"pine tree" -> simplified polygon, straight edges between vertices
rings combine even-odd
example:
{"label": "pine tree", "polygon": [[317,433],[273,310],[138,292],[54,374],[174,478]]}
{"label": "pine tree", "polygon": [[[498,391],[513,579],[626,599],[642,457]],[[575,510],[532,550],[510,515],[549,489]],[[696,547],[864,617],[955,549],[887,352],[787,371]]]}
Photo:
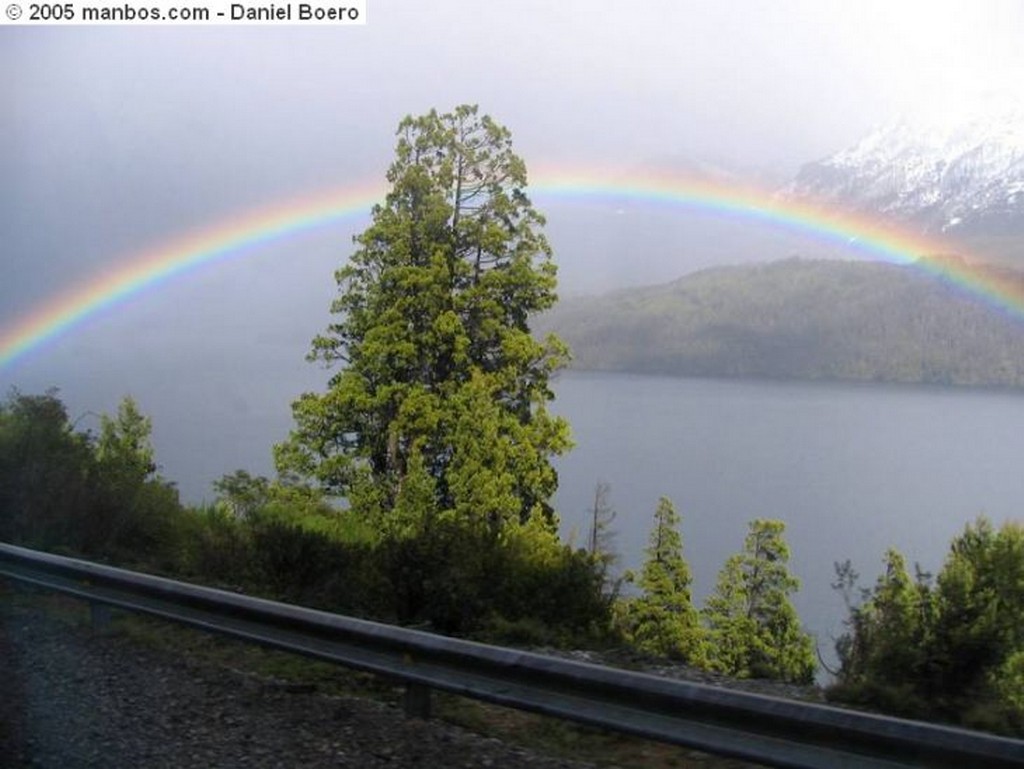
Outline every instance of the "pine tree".
{"label": "pine tree", "polygon": [[743,553],[730,556],[720,573],[715,592],[707,601],[703,614],[709,633],[710,666],[727,674],[743,677],[762,677],[799,682],[811,682],[815,669],[813,641],[801,628],[798,615],[788,597],[799,588],[799,581],[788,572],[789,549],[783,538],[784,524],[780,521],[758,519],[751,522]]}
{"label": "pine tree", "polygon": [[[313,341],[310,359],[342,365],[323,394],[304,393],[292,406],[296,425],[288,440],[274,449],[281,477],[294,481],[312,480],[328,493],[346,499],[354,512],[370,520],[386,518],[399,506],[403,528],[429,526],[435,515],[486,527],[495,532],[540,516],[551,531],[557,526],[549,501],[558,483],[550,459],[570,447],[567,422],[548,413],[550,375],[567,361],[567,348],[552,335],[541,343],[530,336],[530,317],[554,305],[556,277],[549,246],[541,231],[544,221],[525,195],[527,180],[524,162],[512,152],[510,132],[469,105],[447,113],[405,118],[399,125],[395,160],[386,176],[391,186],[384,202],[374,207],[372,225],[355,239],[357,250],[336,274],[340,292],[331,309],[338,319]],[[418,511],[411,510],[405,486],[413,474]]]}
{"label": "pine tree", "polygon": [[624,629],[627,637],[638,649],[659,655],[681,658],[695,665],[703,665],[704,645],[698,614],[692,603],[691,590],[692,578],[689,566],[682,555],[682,538],[680,532],[680,517],[668,497],[662,497],[657,505],[646,558],[638,583],[643,594],[626,602],[624,614]]}

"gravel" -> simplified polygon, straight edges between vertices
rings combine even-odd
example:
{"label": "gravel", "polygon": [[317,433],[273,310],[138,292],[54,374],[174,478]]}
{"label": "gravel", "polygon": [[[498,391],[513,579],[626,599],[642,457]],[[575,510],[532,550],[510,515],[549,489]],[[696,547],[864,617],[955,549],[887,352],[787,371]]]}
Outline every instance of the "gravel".
{"label": "gravel", "polygon": [[[375,700],[325,694],[312,685],[289,683],[244,672],[211,660],[197,659],[143,643],[116,632],[98,632],[56,611],[45,601],[17,599],[0,584],[0,768],[51,767],[55,769],[171,767],[301,767],[307,769],[338,767],[409,769],[416,767],[476,767],[580,769],[594,764],[555,758],[435,719],[427,721],[406,717],[401,708]],[[681,666],[656,665],[653,661],[584,652],[543,651],[584,661],[642,669],[662,675],[797,699],[821,699],[818,689],[767,682],[738,682]],[[730,769],[751,765],[682,750],[658,765]],[[625,763],[646,765],[646,750]]]}
{"label": "gravel", "polygon": [[59,619],[28,602],[16,602],[0,592],[0,766],[63,769],[137,767],[303,767],[346,767],[403,769],[407,767],[535,767],[555,769],[589,765],[548,757],[441,722],[408,718],[396,707],[370,700],[325,695],[306,687],[277,685],[212,664],[184,661],[167,652],[149,648],[115,634],[94,634],[88,629]]}

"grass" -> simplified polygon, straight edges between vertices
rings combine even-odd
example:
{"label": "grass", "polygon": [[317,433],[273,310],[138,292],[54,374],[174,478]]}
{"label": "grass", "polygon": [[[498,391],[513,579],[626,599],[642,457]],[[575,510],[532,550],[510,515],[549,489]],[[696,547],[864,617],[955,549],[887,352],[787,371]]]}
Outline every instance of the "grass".
{"label": "grass", "polygon": [[[433,716],[476,733],[546,755],[624,769],[737,769],[751,764],[716,757],[683,748],[609,732],[543,716],[481,702],[441,692],[433,692]],[[109,627],[101,631],[139,646],[182,657],[198,665],[210,665],[228,669],[272,685],[314,690],[325,695],[365,698],[400,707],[405,689],[394,681],[290,653],[265,648],[148,617],[113,610]],[[0,598],[27,609],[45,611],[48,617],[77,632],[89,632],[92,620],[87,602],[30,590],[0,590]]]}

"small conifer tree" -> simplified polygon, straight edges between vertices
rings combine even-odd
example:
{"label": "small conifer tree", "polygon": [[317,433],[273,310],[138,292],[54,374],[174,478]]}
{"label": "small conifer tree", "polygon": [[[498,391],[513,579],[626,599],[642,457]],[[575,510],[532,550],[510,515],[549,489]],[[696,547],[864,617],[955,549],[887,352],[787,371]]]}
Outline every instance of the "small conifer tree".
{"label": "small conifer tree", "polygon": [[815,664],[813,641],[801,628],[799,618],[789,596],[799,588],[799,581],[788,571],[789,549],[783,537],[784,522],[760,519],[751,521],[743,552],[730,557],[720,572],[715,592],[708,600],[703,615],[709,634],[709,659],[711,667],[727,674],[743,677],[760,677],[804,683],[814,680]]}
{"label": "small conifer tree", "polygon": [[623,614],[625,636],[640,650],[659,655],[682,659],[694,665],[702,665],[704,661],[704,642],[698,614],[692,603],[691,590],[692,577],[689,566],[683,556],[680,529],[680,517],[668,497],[662,497],[657,506],[645,563],[637,583],[642,591],[641,595],[626,602]]}

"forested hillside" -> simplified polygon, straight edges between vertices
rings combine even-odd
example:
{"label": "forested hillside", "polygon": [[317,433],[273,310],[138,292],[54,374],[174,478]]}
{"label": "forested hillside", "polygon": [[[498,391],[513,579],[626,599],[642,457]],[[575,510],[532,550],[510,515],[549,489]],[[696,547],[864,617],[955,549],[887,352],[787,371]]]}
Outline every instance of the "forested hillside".
{"label": "forested hillside", "polygon": [[626,290],[600,297],[566,300],[543,318],[543,330],[555,330],[572,348],[575,368],[698,376],[738,376],[1024,387],[1024,323],[954,284],[935,278],[914,267],[879,263],[792,259],[765,264],[708,269],[664,285]]}

